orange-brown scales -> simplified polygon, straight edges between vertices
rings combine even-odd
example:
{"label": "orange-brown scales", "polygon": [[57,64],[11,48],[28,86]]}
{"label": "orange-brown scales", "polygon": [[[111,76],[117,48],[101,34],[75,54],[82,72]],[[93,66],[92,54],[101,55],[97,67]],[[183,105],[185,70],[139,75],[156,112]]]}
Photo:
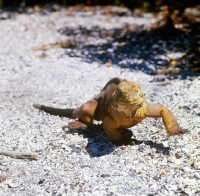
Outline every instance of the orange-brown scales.
{"label": "orange-brown scales", "polygon": [[117,78],[117,77],[110,80],[105,86],[100,93],[100,94],[83,104],[79,107],[74,109],[63,109],[53,108],[37,104],[32,105],[36,108],[44,111],[53,115],[57,115],[66,117],[76,119],[75,121],[70,123],[64,127],[71,128],[86,128],[92,124],[93,120],[102,121],[103,123],[103,127],[109,139],[114,143],[130,140],[132,135],[128,134],[122,134],[122,132],[126,132],[127,128],[133,127],[142,121],[145,117],[151,117],[156,118],[161,117],[166,129],[169,136],[186,132],[187,130],[180,127],[174,116],[170,110],[161,104],[148,104],[145,99],[141,88],[136,82],[128,81],[125,79]]}

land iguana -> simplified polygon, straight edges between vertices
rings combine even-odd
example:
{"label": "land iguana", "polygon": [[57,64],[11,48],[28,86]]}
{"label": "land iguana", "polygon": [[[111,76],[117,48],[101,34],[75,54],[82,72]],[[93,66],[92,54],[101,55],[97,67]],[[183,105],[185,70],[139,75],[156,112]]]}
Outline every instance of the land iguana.
{"label": "land iguana", "polygon": [[108,137],[113,143],[117,144],[124,141],[131,140],[132,134],[122,134],[126,133],[127,129],[140,123],[143,119],[147,117],[151,117],[155,118],[162,117],[163,122],[169,136],[187,132],[187,130],[180,127],[174,116],[170,110],[166,107],[161,104],[147,104],[142,90],[139,85],[135,82],[130,81],[116,77],[110,80],[101,91],[100,94],[83,104],[79,107],[74,109],[61,109],[49,107],[42,105],[37,104],[33,104],[34,107],[38,109],[46,112],[53,115],[57,115],[61,117],[66,117],[77,120],[71,122],[63,128],[86,128],[92,124],[93,120],[102,121],[103,123],[103,127]]}

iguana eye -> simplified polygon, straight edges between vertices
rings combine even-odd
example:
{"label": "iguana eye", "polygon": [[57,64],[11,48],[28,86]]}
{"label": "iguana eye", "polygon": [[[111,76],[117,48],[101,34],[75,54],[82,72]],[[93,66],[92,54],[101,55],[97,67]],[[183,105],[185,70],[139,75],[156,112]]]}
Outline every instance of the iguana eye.
{"label": "iguana eye", "polygon": [[121,95],[122,93],[121,89],[118,89],[118,94]]}

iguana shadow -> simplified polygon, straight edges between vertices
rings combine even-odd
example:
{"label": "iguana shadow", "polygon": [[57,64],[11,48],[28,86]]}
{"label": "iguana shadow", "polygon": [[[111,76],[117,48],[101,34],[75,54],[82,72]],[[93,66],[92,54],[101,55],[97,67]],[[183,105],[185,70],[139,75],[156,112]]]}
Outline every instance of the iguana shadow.
{"label": "iguana shadow", "polygon": [[[164,155],[169,155],[170,148],[168,147],[164,147],[162,143],[160,144],[156,143],[152,141],[145,141],[134,139],[132,139],[131,143],[129,142],[123,142],[117,146],[110,141],[107,136],[103,128],[103,124],[96,124],[98,125],[93,125],[90,127],[86,129],[79,129],[75,131],[77,131],[79,135],[83,135],[84,138],[88,138],[88,143],[86,147],[85,148],[88,153],[89,153],[90,157],[98,157],[103,156],[112,152],[117,148],[120,146],[125,145],[123,146],[132,145],[137,145],[144,144],[150,147],[150,148],[154,148],[156,149],[156,153],[160,153]],[[144,146],[138,148],[138,151],[142,152],[144,148]]]}

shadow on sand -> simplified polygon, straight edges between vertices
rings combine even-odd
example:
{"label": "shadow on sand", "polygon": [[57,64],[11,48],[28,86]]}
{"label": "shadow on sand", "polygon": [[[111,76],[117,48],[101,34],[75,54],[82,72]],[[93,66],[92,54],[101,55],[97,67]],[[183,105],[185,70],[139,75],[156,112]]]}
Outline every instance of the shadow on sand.
{"label": "shadow on sand", "polygon": [[[150,148],[154,148],[156,149],[156,153],[160,153],[164,155],[169,155],[170,148],[168,147],[164,147],[162,143],[160,144],[156,143],[152,141],[141,141],[136,139],[132,139],[130,143],[124,142],[126,143],[121,143],[121,144],[117,146],[112,143],[108,138],[103,128],[102,124],[97,124],[99,125],[92,125],[91,127],[84,130],[83,129],[79,129],[67,131],[68,134],[76,132],[78,132],[79,135],[83,135],[84,138],[88,138],[88,143],[86,147],[85,147],[87,151],[90,155],[92,157],[96,157],[103,156],[105,155],[113,152],[115,148],[117,148],[121,146],[133,145],[137,145],[144,144],[150,147]],[[73,152],[81,152],[76,147],[72,147],[71,145],[72,151]],[[144,147],[143,146],[138,148],[138,151],[142,152],[144,149]]]}
{"label": "shadow on sand", "polygon": [[58,30],[58,32],[67,36],[75,45],[69,49],[66,49],[66,55],[73,57],[81,57],[85,61],[91,63],[97,62],[95,63],[105,64],[108,66],[118,66],[122,68],[127,68],[131,70],[139,70],[151,75],[162,74],[170,74],[174,76],[179,75],[181,79],[185,79],[188,76],[193,76],[200,75],[200,68],[199,70],[200,62],[200,36],[197,34],[192,34],[180,31],[174,28],[161,28],[148,31],[146,30],[139,30],[141,27],[137,30],[126,24],[123,28],[119,29],[115,28],[109,30],[100,28],[97,26],[93,26],[90,30],[82,26],[75,28],[64,27]]}

